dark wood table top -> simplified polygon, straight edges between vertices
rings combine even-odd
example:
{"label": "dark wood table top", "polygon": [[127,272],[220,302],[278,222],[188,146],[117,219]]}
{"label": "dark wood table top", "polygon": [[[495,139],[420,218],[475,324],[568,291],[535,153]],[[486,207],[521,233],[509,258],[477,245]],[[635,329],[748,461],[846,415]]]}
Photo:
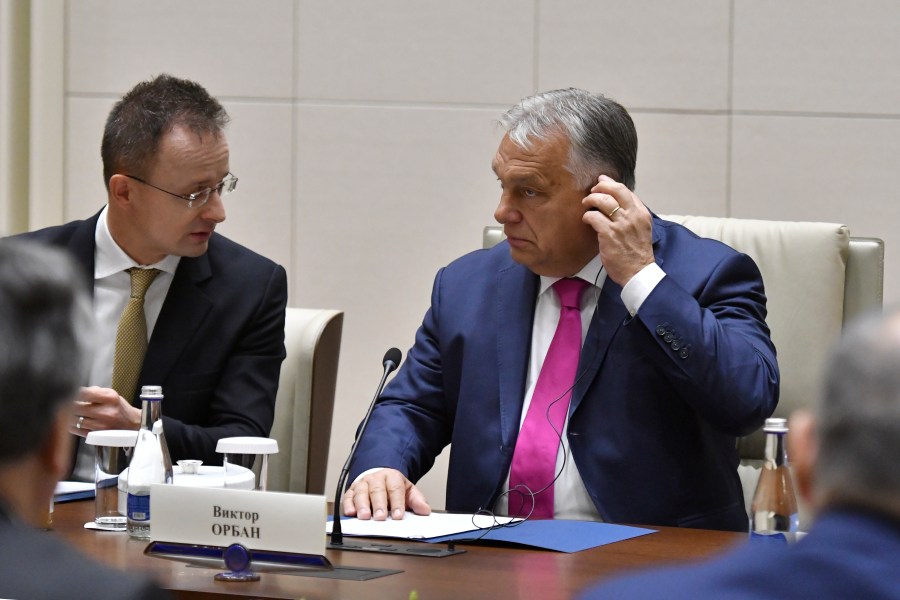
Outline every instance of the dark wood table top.
{"label": "dark wood table top", "polygon": [[421,600],[479,596],[494,599],[539,597],[544,600],[569,599],[593,582],[637,568],[696,559],[720,552],[746,539],[744,534],[704,530],[661,527],[656,533],[572,554],[520,548],[468,544],[457,546],[466,549],[467,553],[440,558],[327,550],[327,557],[335,566],[400,570],[404,572],[365,581],[351,581],[286,574],[262,573],[260,581],[249,583],[228,583],[215,581],[212,576],[220,570],[190,566],[174,561],[149,557],[143,554],[146,543],[129,539],[126,534],[85,530],[82,525],[93,518],[93,500],[56,504],[54,518],[54,530],[83,551],[114,567],[146,574],[180,598],[201,599],[224,595],[236,595],[255,598],[303,598],[307,600],[341,598],[392,598],[408,600],[413,590]]}

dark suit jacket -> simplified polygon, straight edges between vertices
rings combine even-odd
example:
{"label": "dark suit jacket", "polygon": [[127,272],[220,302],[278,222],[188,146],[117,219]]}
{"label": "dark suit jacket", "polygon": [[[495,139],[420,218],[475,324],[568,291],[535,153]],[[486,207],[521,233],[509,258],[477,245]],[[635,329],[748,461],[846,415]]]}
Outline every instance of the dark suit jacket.
{"label": "dark suit jacket", "polygon": [[[221,464],[222,458],[214,450],[219,438],[237,436],[268,436],[274,419],[274,407],[281,365],[285,356],[284,335],[287,280],[284,268],[218,234],[213,234],[206,254],[197,258],[182,257],[152,333],[135,394],[135,406],[141,406],[137,395],[142,385],[161,385],[163,389],[164,432],[172,459],[201,459],[206,464]],[[68,249],[83,268],[88,287],[92,289],[95,259],[95,231],[99,213],[90,219],[19,235]]]}
{"label": "dark suit jacket", "polygon": [[[718,242],[699,238],[681,226],[654,218],[653,239],[656,261],[667,274],[631,319],[620,298],[621,286],[606,280],[584,344],[570,408],[568,439],[577,468],[599,513],[605,521],[743,530],[747,527],[734,438],[758,428],[776,407],[779,373],[765,320],[765,296],[759,271],[751,259]],[[428,470],[443,447],[452,442],[447,487],[447,510],[468,511],[491,507],[508,472],[519,428],[539,277],[510,259],[507,243],[462,257],[437,273],[429,309],[406,361],[375,408],[351,470],[351,480],[363,470],[378,466],[397,468],[415,482]]]}
{"label": "dark suit jacket", "polygon": [[39,531],[10,515],[6,507],[0,502],[0,546],[2,553],[0,564],[0,598],[30,599],[115,600],[164,599],[170,596],[146,580],[127,573],[103,566],[82,555],[51,532]]}
{"label": "dark suit jacket", "polygon": [[804,600],[855,599],[875,600],[900,598],[900,521],[853,510],[842,510],[828,513],[819,518],[807,536],[793,546],[767,542],[758,543],[751,541],[718,559],[695,565],[655,570],[598,586],[584,595],[582,600],[659,598],[678,599],[750,600],[775,598]]}

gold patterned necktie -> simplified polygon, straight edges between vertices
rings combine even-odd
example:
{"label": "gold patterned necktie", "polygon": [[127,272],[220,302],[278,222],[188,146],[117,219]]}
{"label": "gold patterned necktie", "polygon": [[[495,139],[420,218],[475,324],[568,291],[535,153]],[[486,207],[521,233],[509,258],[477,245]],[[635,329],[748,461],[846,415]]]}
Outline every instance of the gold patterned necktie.
{"label": "gold patterned necktie", "polygon": [[147,327],[144,311],[144,296],[151,283],[160,272],[158,269],[142,269],[135,267],[127,270],[131,277],[131,295],[120,318],[117,331],[112,380],[112,386],[128,403],[132,402],[148,344]]}

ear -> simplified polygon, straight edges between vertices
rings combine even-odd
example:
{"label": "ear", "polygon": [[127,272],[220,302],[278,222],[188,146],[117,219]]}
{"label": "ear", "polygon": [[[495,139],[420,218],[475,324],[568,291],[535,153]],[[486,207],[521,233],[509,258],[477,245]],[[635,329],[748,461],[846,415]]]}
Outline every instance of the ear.
{"label": "ear", "polygon": [[816,429],[815,418],[809,410],[801,409],[793,413],[790,418],[790,424],[787,442],[789,459],[792,465],[799,494],[810,504],[814,504],[813,492],[814,488],[814,475],[818,454],[818,441]]}
{"label": "ear", "polygon": [[41,463],[47,472],[52,472],[54,476],[54,482],[66,476],[71,466],[72,452],[72,436],[69,432],[69,427],[74,417],[71,402],[67,402],[57,410],[50,432],[46,441],[40,452]]}
{"label": "ear", "polygon": [[137,182],[121,174],[113,174],[110,179],[109,184],[108,199],[111,204],[125,205],[131,202],[131,195],[136,189]]}

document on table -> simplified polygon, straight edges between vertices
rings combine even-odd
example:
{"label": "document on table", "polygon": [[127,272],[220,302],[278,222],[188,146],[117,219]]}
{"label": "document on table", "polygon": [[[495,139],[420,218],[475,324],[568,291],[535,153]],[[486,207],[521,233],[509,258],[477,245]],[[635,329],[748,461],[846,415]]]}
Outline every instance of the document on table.
{"label": "document on table", "polygon": [[95,486],[93,482],[59,481],[56,486],[54,493],[54,502],[58,503],[95,497]]}
{"label": "document on table", "polygon": [[[421,516],[408,512],[402,520],[392,520],[378,521],[349,518],[342,520],[342,533],[349,536],[398,538],[436,543],[481,541],[509,543],[525,546],[571,553],[654,533],[656,530],[608,523],[556,519],[531,521],[506,517],[493,517],[485,515],[434,513],[428,516]],[[327,534],[332,532],[332,524],[330,520],[326,525]]]}
{"label": "document on table", "polygon": [[[433,513],[427,516],[422,516],[407,512],[402,520],[394,520],[389,517],[384,521],[366,520],[347,518],[342,520],[342,533],[346,535],[368,537],[382,537],[425,540],[429,538],[460,534],[488,528],[496,524],[504,524],[521,520],[508,517],[494,517],[483,515],[440,513]],[[327,521],[326,531],[329,535],[332,530],[332,521]]]}

